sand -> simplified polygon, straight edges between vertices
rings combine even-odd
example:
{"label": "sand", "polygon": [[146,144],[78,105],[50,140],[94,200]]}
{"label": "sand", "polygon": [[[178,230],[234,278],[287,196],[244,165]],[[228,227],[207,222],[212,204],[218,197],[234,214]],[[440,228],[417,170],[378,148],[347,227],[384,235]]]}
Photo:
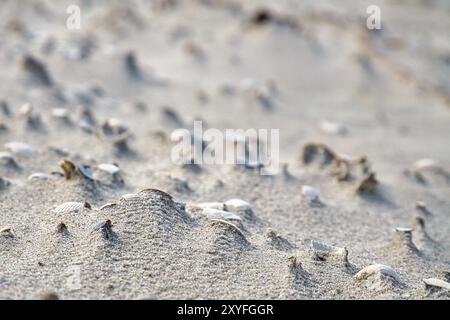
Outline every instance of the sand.
{"label": "sand", "polygon": [[[448,282],[450,267],[450,156],[449,140],[450,134],[450,8],[446,1],[347,1],[338,5],[333,1],[190,1],[5,1],[0,14],[0,95],[11,113],[0,111],[0,151],[7,151],[7,142],[23,142],[35,149],[1,156],[0,170],[0,228],[11,227],[0,233],[0,299],[45,298],[50,291],[65,299],[449,299],[448,289],[425,286],[424,279],[435,278]],[[257,170],[231,165],[182,166],[172,162],[170,134],[179,127],[190,129],[199,118],[211,129],[243,128],[280,129],[280,162],[287,168],[272,176],[261,176]],[[323,143],[337,154],[358,158],[365,156],[378,181],[374,192],[355,192],[363,176],[358,167],[352,170],[352,177],[340,182],[327,166],[300,161],[304,144]],[[250,203],[251,209],[229,209],[242,220],[216,221],[192,205],[209,202],[223,202],[237,198]],[[119,119],[131,135],[125,144],[113,143],[100,127],[109,118]],[[93,181],[79,173],[66,180],[60,164],[64,159],[93,168]],[[378,4],[381,8],[383,30],[369,31],[365,26],[367,5]],[[81,30],[71,31],[66,28],[67,5],[79,4],[82,14]],[[432,158],[441,166],[414,176],[413,163],[424,158]],[[263,101],[248,91],[248,84],[271,89]],[[310,201],[301,192],[305,184],[320,191],[319,201]],[[67,202],[81,202],[80,210],[55,212],[54,208]],[[334,246],[323,255],[311,250],[311,240]],[[100,163],[116,164],[121,172],[113,176],[98,169]],[[262,7],[269,9],[270,18],[251,23],[253,15]],[[67,109],[67,118],[55,118],[53,108]],[[374,267],[361,276],[360,270],[373,264],[385,264],[389,269]],[[396,231],[397,227],[412,228],[412,241],[407,232]],[[341,129],[329,124],[323,128],[323,121],[338,123]],[[95,121],[81,115],[89,110]],[[42,62],[47,72],[41,70],[36,61]],[[43,173],[31,180],[29,175]]]}

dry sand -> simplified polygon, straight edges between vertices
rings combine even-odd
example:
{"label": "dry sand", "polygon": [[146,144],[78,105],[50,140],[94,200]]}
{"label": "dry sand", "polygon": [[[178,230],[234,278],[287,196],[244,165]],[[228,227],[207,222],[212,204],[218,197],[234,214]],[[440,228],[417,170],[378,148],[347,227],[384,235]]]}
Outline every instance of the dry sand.
{"label": "dry sand", "polygon": [[[2,154],[0,170],[0,227],[13,227],[0,233],[0,299],[34,298],[45,292],[54,292],[62,299],[222,299],[402,299],[449,298],[448,289],[426,288],[423,279],[436,278],[449,282],[450,260],[450,74],[450,8],[447,1],[299,1],[71,1],[10,1],[2,2],[0,16],[0,94],[12,113],[1,111],[0,150],[6,152],[8,142],[24,142],[36,149],[34,155]],[[230,165],[201,166],[199,170],[174,164],[170,159],[172,145],[167,136],[178,127],[192,128],[193,119],[203,119],[210,128],[280,128],[280,160],[288,169],[273,176],[261,176],[257,171]],[[322,142],[338,153],[356,157],[366,156],[379,182],[373,195],[354,193],[361,175],[358,171],[354,180],[338,181],[328,167],[300,163],[301,149],[308,142]],[[190,203],[223,202],[237,197],[251,203],[252,210],[234,210],[243,220],[230,224],[209,219],[199,210],[188,210]],[[112,143],[91,132],[109,118],[120,119],[131,131],[127,149],[114,147]],[[64,179],[59,163],[64,159],[94,168],[95,182],[80,176]],[[78,32],[65,29],[67,5],[78,2],[82,11],[82,27]],[[383,31],[369,31],[365,27],[367,5],[378,4],[381,8]],[[426,169],[419,180],[411,171],[415,161],[430,157],[439,163],[443,170]],[[326,256],[312,254],[311,239],[349,250],[347,258],[337,249]],[[264,102],[245,91],[249,78],[271,89]],[[53,208],[68,201],[89,202],[91,207],[72,212],[55,212]],[[318,124],[325,120],[340,123],[346,128],[345,134],[326,134]],[[265,6],[274,16],[256,25],[249,22],[257,9]],[[320,203],[310,202],[300,192],[305,184],[320,190]],[[119,178],[102,173],[96,165],[115,162],[121,169]],[[396,271],[382,269],[362,278],[354,274],[372,264],[384,264]],[[397,227],[413,228],[412,243],[400,237]],[[54,119],[53,108],[67,108],[69,120]],[[97,123],[90,126],[80,115],[83,109],[90,110]],[[40,71],[34,60],[24,60],[29,55],[46,65],[48,77]],[[20,108],[28,102],[34,107],[30,114]],[[416,201],[426,202],[426,210],[416,208]],[[166,107],[176,112],[178,118],[167,116]],[[38,172],[45,174],[31,180],[27,177]],[[56,231],[62,221],[67,229]],[[98,209],[108,202],[116,205]]]}

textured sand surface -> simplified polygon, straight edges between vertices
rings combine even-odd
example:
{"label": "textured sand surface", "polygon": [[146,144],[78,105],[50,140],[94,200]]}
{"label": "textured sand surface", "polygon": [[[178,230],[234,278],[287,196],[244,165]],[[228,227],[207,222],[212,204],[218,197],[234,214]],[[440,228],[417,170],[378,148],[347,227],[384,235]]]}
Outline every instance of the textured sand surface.
{"label": "textured sand surface", "polygon": [[[0,299],[34,298],[42,292],[55,291],[61,299],[132,299],[149,297],[160,299],[309,299],[449,299],[449,289],[426,288],[423,279],[435,278],[450,282],[450,6],[445,1],[329,1],[101,1],[3,1],[0,14],[0,96],[5,103],[0,110],[0,152],[7,152],[9,142],[24,142],[35,149],[35,154],[0,154],[0,228],[13,227],[0,233]],[[202,119],[209,128],[280,128],[280,160],[288,168],[273,176],[261,176],[256,170],[230,165],[179,166],[171,162],[171,132],[181,126],[191,130],[195,119]],[[340,181],[330,173],[330,167],[314,163],[306,165],[300,161],[303,146],[309,142],[324,143],[337,153],[366,158],[379,183],[374,194],[359,194],[355,191],[363,175],[358,167],[352,170],[352,179]],[[241,221],[217,221],[188,206],[195,203],[224,202],[235,197],[251,203],[252,210],[230,210],[241,217]],[[99,132],[102,124],[111,117],[121,120],[131,134],[126,146],[116,146]],[[64,159],[93,168],[94,181],[79,175],[66,180],[59,163]],[[70,32],[65,26],[67,5],[78,2],[82,12],[82,29]],[[365,28],[367,5],[378,4],[381,8],[383,31],[370,31]],[[337,253],[324,257],[313,255],[311,239],[348,250],[348,256]],[[442,170],[426,170],[417,178],[412,171],[414,162],[426,158],[434,159]],[[87,202],[92,206],[72,212],[55,212],[54,208],[66,202]],[[323,120],[339,123],[346,128],[343,134],[329,134],[319,127]],[[252,15],[262,7],[269,8],[274,17],[259,24],[251,23]],[[360,270],[375,263],[391,267],[396,274],[377,269],[372,274],[354,277]],[[320,190],[320,202],[310,202],[301,194],[304,184]],[[100,163],[116,163],[121,172],[114,177],[98,169]],[[248,84],[269,90],[265,100],[259,99],[247,89]],[[36,66],[26,56],[42,61],[50,77],[37,76]],[[412,228],[412,243],[402,238],[396,227]],[[51,115],[54,108],[68,109],[68,119],[58,119]],[[89,110],[94,118],[91,124],[82,117],[83,110]],[[74,272],[79,272],[79,286],[70,285]],[[30,174],[44,173],[46,178],[29,179]],[[426,210],[415,207],[418,201],[426,202]],[[137,65],[130,64],[129,52],[133,52]],[[34,109],[28,113],[22,106],[28,102]],[[67,227],[61,233],[56,230],[61,221]],[[176,117],[168,115],[167,110],[175,111]]]}

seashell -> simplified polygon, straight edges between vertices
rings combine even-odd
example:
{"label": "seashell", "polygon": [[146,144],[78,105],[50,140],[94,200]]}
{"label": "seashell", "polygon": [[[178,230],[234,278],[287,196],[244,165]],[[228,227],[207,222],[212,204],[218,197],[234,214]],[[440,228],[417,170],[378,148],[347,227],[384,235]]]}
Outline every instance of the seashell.
{"label": "seashell", "polygon": [[425,158],[417,161],[413,164],[413,172],[416,173],[420,172],[427,169],[434,169],[439,168],[439,166],[435,160],[429,158]]}
{"label": "seashell", "polygon": [[64,121],[66,123],[70,123],[69,112],[70,111],[65,108],[54,108],[51,113],[54,118],[57,119]]}
{"label": "seashell", "polygon": [[52,86],[53,82],[49,74],[45,65],[40,61],[30,55],[26,55],[22,61],[22,65],[23,69],[27,72],[30,78],[35,82],[40,84],[44,86]]}
{"label": "seashell", "polygon": [[19,115],[23,116],[27,116],[31,114],[33,111],[34,107],[29,103],[26,103],[20,107],[19,111]]}
{"label": "seashell", "polygon": [[27,177],[29,181],[42,180],[47,180],[51,178],[51,176],[45,173],[43,173],[37,172],[39,173],[34,173]]}
{"label": "seashell", "polygon": [[426,172],[430,172],[439,175],[443,176],[448,181],[450,181],[450,173],[449,173],[441,166],[434,160],[429,158],[425,158],[417,161],[413,164],[412,168],[412,172],[415,177],[421,182],[426,182],[426,178],[424,177],[424,173]]}
{"label": "seashell", "polygon": [[419,201],[417,203],[416,201],[416,206],[415,206],[417,210],[418,211],[426,216],[430,216],[431,214],[431,213],[428,209],[425,202]]}
{"label": "seashell", "polygon": [[236,86],[233,82],[229,81],[224,81],[219,87],[219,91],[221,94],[230,96],[235,95],[237,91],[237,87]]}
{"label": "seashell", "polygon": [[55,232],[56,230],[56,233],[59,233],[63,234],[68,232],[68,229],[65,223],[61,222],[57,225]]}
{"label": "seashell", "polygon": [[107,203],[103,205],[99,208],[99,211],[101,211],[107,208],[109,208],[117,206],[117,204],[115,203]]}
{"label": "seashell", "polygon": [[318,190],[311,186],[305,185],[303,186],[302,187],[301,192],[304,198],[311,202],[318,202],[320,194]]}
{"label": "seashell", "polygon": [[1,177],[0,178],[0,190],[5,188],[10,185],[10,184],[9,180],[5,179]]}
{"label": "seashell", "polygon": [[348,254],[348,250],[344,247],[342,248],[322,243],[318,241],[314,240],[312,240],[310,244],[310,247],[312,251],[313,255],[316,260],[326,260],[330,257],[333,256],[338,257],[343,260],[347,261]]}
{"label": "seashell", "polygon": [[291,272],[295,272],[299,270],[303,270],[302,265],[300,261],[298,261],[297,257],[293,256],[289,256],[288,259],[289,263],[288,265],[289,269]]}
{"label": "seashell", "polygon": [[302,155],[302,162],[306,165],[314,161],[314,159],[321,155],[323,159],[321,164],[322,166],[330,164],[338,158],[337,154],[326,145],[321,143],[309,143],[304,145]]}
{"label": "seashell", "polygon": [[398,236],[398,242],[411,250],[415,252],[419,251],[415,245],[412,240],[412,233],[413,229],[411,228],[398,227],[395,229]]}
{"label": "seashell", "polygon": [[142,78],[142,72],[139,66],[135,53],[130,51],[131,52],[126,53],[124,60],[126,69],[129,75],[133,78],[137,80],[143,79]]}
{"label": "seashell", "polygon": [[113,236],[112,227],[112,221],[110,219],[101,222],[92,227],[92,231],[96,231],[100,230],[102,233],[105,239],[109,239]]}
{"label": "seashell", "polygon": [[80,111],[80,124],[83,123],[90,127],[94,127],[95,126],[97,122],[92,112],[89,108],[83,107],[82,107]]}
{"label": "seashell", "polygon": [[34,299],[39,300],[60,300],[59,296],[58,295],[55,291],[49,290],[50,291],[45,291],[35,294]]}
{"label": "seashell", "polygon": [[53,211],[56,213],[63,213],[76,212],[76,213],[85,209],[92,209],[91,205],[87,202],[66,202],[56,207]]}
{"label": "seashell", "polygon": [[128,150],[127,141],[131,137],[131,133],[129,132],[127,127],[117,119],[113,118],[109,118],[111,119],[106,120],[97,131],[97,135],[101,138],[111,143],[118,149],[124,151]]}
{"label": "seashell", "polygon": [[36,149],[35,149],[29,145],[21,142],[11,142],[4,144],[5,149],[16,155],[20,156],[29,157],[33,156],[37,153]]}
{"label": "seashell", "polygon": [[239,199],[231,199],[227,201],[224,204],[225,211],[252,211],[252,206],[247,202],[243,200]]}
{"label": "seashell", "polygon": [[221,219],[212,219],[211,222],[212,225],[218,225],[216,224],[224,225],[231,228],[232,230],[236,231],[241,238],[242,239],[246,242],[247,242],[246,238],[242,231],[234,224],[225,220]]}
{"label": "seashell", "polygon": [[236,220],[240,221],[242,219],[236,214],[231,212],[209,208],[203,208],[202,213],[211,219],[228,220]]}
{"label": "seashell", "polygon": [[6,227],[1,227],[0,230],[0,235],[2,236],[9,237],[13,237],[14,235],[13,228],[10,226],[4,226]]}
{"label": "seashell", "polygon": [[347,133],[347,130],[345,126],[339,123],[325,120],[324,120],[320,122],[319,123],[319,128],[325,133],[332,135],[343,135]]}
{"label": "seashell", "polygon": [[268,228],[266,231],[266,236],[269,238],[278,238],[280,237],[279,233],[275,230],[271,228]]}
{"label": "seashell", "polygon": [[121,196],[121,199],[128,200],[139,198],[139,195],[137,194],[132,193],[128,194],[125,194]]}
{"label": "seashell", "polygon": [[220,202],[207,202],[205,203],[191,203],[187,204],[186,208],[186,212],[190,213],[191,214],[197,211],[201,211],[207,208],[209,208],[217,210],[224,210],[224,204]]}
{"label": "seashell", "polygon": [[356,189],[356,192],[360,194],[365,192],[374,193],[378,184],[378,182],[376,178],[375,177],[375,173],[370,173],[368,176],[362,179]]}
{"label": "seashell", "polygon": [[106,172],[112,175],[118,174],[120,172],[120,168],[117,165],[113,164],[105,163],[101,163],[103,164],[99,164],[97,168],[102,171]]}
{"label": "seashell", "polygon": [[12,117],[12,113],[9,106],[8,102],[4,100],[1,100],[0,103],[0,110],[1,114],[8,118]]}
{"label": "seashell", "polygon": [[426,278],[428,279],[423,279],[423,280],[425,284],[426,288],[435,287],[435,288],[444,289],[448,291],[450,291],[450,283],[440,279],[434,278]]}
{"label": "seashell", "polygon": [[94,180],[93,173],[93,172],[90,166],[85,165],[81,165],[78,169],[81,174],[86,178],[90,180]]}
{"label": "seashell", "polygon": [[184,127],[183,121],[182,120],[178,113],[175,110],[168,106],[164,106],[162,109],[162,113],[165,119],[169,121],[173,124],[178,127]]}
{"label": "seashell", "polygon": [[18,169],[19,167],[13,156],[10,152],[0,152],[0,165],[3,166],[15,169]]}
{"label": "seashell", "polygon": [[203,203],[195,204],[195,206],[204,209],[209,208],[217,210],[224,210],[224,204],[220,202],[206,202],[208,203]]}
{"label": "seashell", "polygon": [[67,179],[71,179],[77,175],[77,168],[75,164],[69,160],[64,159],[60,164],[61,168],[63,169],[65,178]]}
{"label": "seashell", "polygon": [[359,271],[353,278],[357,281],[363,281],[368,279],[374,276],[387,278],[396,283],[401,284],[402,282],[399,276],[395,270],[389,266],[381,264],[375,264],[366,267]]}

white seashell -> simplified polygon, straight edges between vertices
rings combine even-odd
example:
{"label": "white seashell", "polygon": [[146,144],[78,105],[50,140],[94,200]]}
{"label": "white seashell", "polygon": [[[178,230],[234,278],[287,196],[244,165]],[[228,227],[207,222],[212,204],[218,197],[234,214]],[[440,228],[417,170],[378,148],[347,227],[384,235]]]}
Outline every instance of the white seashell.
{"label": "white seashell", "polygon": [[86,209],[91,209],[91,207],[89,203],[85,202],[66,202],[54,208],[54,212],[57,213],[80,212],[79,211]]}
{"label": "white seashell", "polygon": [[310,244],[311,249],[315,256],[317,258],[325,260],[327,257],[332,256],[337,256],[341,257],[346,260],[348,255],[348,252],[346,248],[342,248],[330,245],[314,240],[312,240]]}
{"label": "white seashell", "polygon": [[317,201],[319,200],[319,196],[320,194],[318,190],[311,186],[305,185],[303,186],[302,187],[301,192],[304,197],[310,201]]}
{"label": "white seashell", "polygon": [[429,286],[434,287],[445,289],[449,291],[450,291],[450,283],[447,282],[439,279],[433,278],[429,278],[427,279],[423,279],[423,280],[427,287]]}
{"label": "white seashell", "polygon": [[116,118],[108,118],[105,123],[107,125],[111,128],[118,130],[128,130],[127,126],[120,120]]}
{"label": "white seashell", "polygon": [[47,173],[43,173],[37,172],[39,173],[34,173],[29,176],[28,179],[29,181],[40,180],[46,180],[50,179],[50,175],[46,174]]}
{"label": "white seashell", "polygon": [[346,127],[340,123],[328,121],[324,120],[319,123],[319,128],[325,133],[333,135],[342,135],[346,133],[347,131]]}
{"label": "white seashell", "polygon": [[241,210],[246,211],[250,211],[252,210],[252,206],[247,202],[243,200],[239,199],[230,199],[224,203],[224,207],[226,211],[237,211]]}
{"label": "white seashell", "polygon": [[212,208],[206,208],[201,212],[204,214],[209,218],[213,219],[232,220],[241,220],[241,219],[237,214],[226,211],[214,209]]}
{"label": "white seashell", "polygon": [[63,108],[56,108],[52,109],[52,116],[56,118],[63,119],[67,119],[69,115],[69,111],[67,109]]}
{"label": "white seashell", "polygon": [[205,209],[209,208],[219,210],[224,210],[224,204],[220,202],[208,202],[206,203],[202,203],[196,204],[193,206],[200,208]]}
{"label": "white seashell", "polygon": [[402,282],[399,276],[394,269],[389,266],[381,264],[373,264],[375,265],[370,265],[364,268],[357,273],[354,277],[354,279],[360,281],[365,280],[375,275],[381,276],[385,276],[398,283],[402,283]]}
{"label": "white seashell", "polygon": [[31,113],[33,110],[33,106],[29,103],[25,103],[24,106],[23,104],[19,110],[19,114],[24,116],[27,115],[31,114]]}
{"label": "white seashell", "polygon": [[103,205],[99,208],[100,211],[105,209],[108,208],[113,207],[117,205],[116,203],[107,203]]}
{"label": "white seashell", "polygon": [[432,169],[437,168],[439,167],[438,163],[434,160],[429,158],[425,158],[417,161],[413,164],[413,170],[416,172],[426,169]]}
{"label": "white seashell", "polygon": [[140,197],[136,194],[131,193],[129,194],[125,194],[121,196],[121,199],[128,200],[139,198]]}
{"label": "white seashell", "polygon": [[103,163],[98,165],[98,169],[108,173],[112,175],[116,174],[120,172],[120,168],[117,166],[113,164],[105,163]]}
{"label": "white seashell", "polygon": [[28,157],[32,156],[36,154],[36,149],[35,149],[29,145],[21,142],[10,142],[3,145],[9,151],[14,154],[21,156],[28,156]]}

